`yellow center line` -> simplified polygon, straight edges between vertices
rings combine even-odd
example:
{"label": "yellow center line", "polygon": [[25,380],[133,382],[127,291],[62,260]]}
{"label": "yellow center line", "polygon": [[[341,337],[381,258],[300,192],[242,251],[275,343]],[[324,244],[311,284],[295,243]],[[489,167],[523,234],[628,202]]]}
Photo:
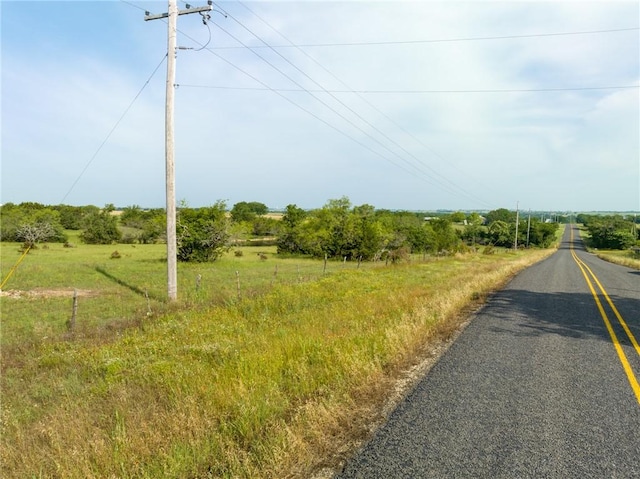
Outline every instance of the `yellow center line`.
{"label": "yellow center line", "polygon": [[629,338],[639,356],[640,354],[640,346],[637,341],[627,324],[623,319],[621,315],[615,306],[613,302],[600,282],[596,276],[590,268],[581,260],[579,260],[586,269],[591,275],[593,279],[598,286],[603,295]]}
{"label": "yellow center line", "polygon": [[611,337],[612,342],[638,402],[640,405],[640,385],[636,378],[629,362],[611,324],[592,282],[589,277],[588,270],[594,280],[598,285],[610,305],[632,341],[636,350],[640,354],[637,342],[626,325],[622,318],[593,272],[583,261],[579,259],[573,248],[573,227],[571,233],[570,251],[574,260],[580,269],[584,277],[607,329]]}

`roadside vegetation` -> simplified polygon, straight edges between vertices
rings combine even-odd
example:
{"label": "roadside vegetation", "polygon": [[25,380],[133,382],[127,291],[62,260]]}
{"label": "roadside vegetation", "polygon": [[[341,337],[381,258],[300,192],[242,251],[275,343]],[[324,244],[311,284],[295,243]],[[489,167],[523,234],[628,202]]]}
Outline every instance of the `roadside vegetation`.
{"label": "roadside vegetation", "polygon": [[[336,465],[369,430],[407,370],[431,354],[431,345],[450,336],[473,307],[520,270],[550,254],[554,249],[535,248],[514,250],[496,245],[486,224],[470,233],[471,217],[429,219],[415,213],[378,211],[366,205],[354,208],[343,197],[312,213],[290,205],[280,219],[267,218],[257,204],[248,203],[226,213],[224,203],[192,212],[183,204],[182,224],[199,236],[195,249],[223,233],[227,237],[215,256],[179,263],[179,301],[166,302],[166,252],[162,240],[161,215],[134,207],[117,214],[109,208],[84,210],[74,229],[63,228],[59,243],[36,241],[2,291],[2,378],[1,430],[2,477],[182,477],[242,477],[247,478],[308,477],[319,469]],[[15,237],[0,249],[2,279],[24,252],[24,237]],[[115,220],[121,243],[87,244],[87,229],[106,231]],[[14,204],[1,217],[21,226]],[[59,213],[49,216],[62,226],[62,208],[42,207]]]}
{"label": "roadside vegetation", "polygon": [[582,223],[581,235],[588,249],[602,259],[631,268],[640,269],[640,237],[638,229],[639,218],[624,217],[620,215],[578,215],[577,221]]}

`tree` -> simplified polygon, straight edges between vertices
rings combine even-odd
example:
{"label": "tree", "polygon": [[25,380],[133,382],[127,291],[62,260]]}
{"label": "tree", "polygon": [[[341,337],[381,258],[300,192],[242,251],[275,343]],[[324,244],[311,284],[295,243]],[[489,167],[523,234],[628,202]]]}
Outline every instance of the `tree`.
{"label": "tree", "polygon": [[166,214],[164,209],[154,209],[147,212],[144,222],[142,226],[142,231],[137,239],[143,244],[152,244],[164,239],[166,241]]}
{"label": "tree", "polygon": [[258,216],[251,222],[252,230],[252,234],[258,237],[273,236],[278,234],[280,230],[280,221],[276,219],[268,217],[262,216]]}
{"label": "tree", "polygon": [[118,218],[111,213],[116,210],[112,204],[108,204],[101,210],[90,213],[83,218],[83,230],[80,235],[80,239],[87,244],[109,244],[116,243],[122,238],[122,234],[118,228]]}
{"label": "tree", "polygon": [[587,219],[586,226],[591,236],[590,242],[592,247],[607,249],[626,249],[632,246],[636,243],[635,230],[634,222],[625,220],[619,215],[613,216],[592,216]]}
{"label": "tree", "polygon": [[244,201],[235,204],[231,210],[230,214],[233,221],[238,222],[246,221],[251,222],[258,216],[262,216],[268,213],[268,207],[262,203],[256,202],[244,202]]}
{"label": "tree", "polygon": [[435,235],[431,226],[425,222],[422,216],[411,212],[402,211],[392,212],[387,210],[379,211],[377,215],[380,221],[384,226],[390,238],[388,241],[386,248],[391,250],[403,247],[408,247],[411,252],[418,253],[426,253],[430,251],[435,251],[436,246]]}
{"label": "tree", "polygon": [[503,246],[507,247],[512,245],[513,239],[510,232],[510,228],[508,223],[504,221],[500,220],[495,220],[490,223],[488,227],[488,236],[491,243],[496,246]]}
{"label": "tree", "polygon": [[195,209],[186,207],[179,208],[177,219],[177,244],[178,250],[177,254],[178,260],[186,262],[201,262],[214,261],[229,249],[230,234],[228,228],[228,220],[226,214],[226,202],[218,201],[213,206]]}
{"label": "tree", "polygon": [[0,236],[3,241],[20,241],[24,242],[26,246],[34,246],[39,242],[48,241],[65,242],[67,237],[60,222],[60,216],[59,212],[53,209],[37,203],[22,203],[18,205],[11,203],[7,203],[0,208],[0,220],[2,227],[0,230]]}
{"label": "tree", "polygon": [[122,212],[120,216],[120,223],[125,226],[141,229],[144,227],[145,219],[145,212],[137,205],[134,205],[123,208]]}
{"label": "tree", "polygon": [[389,242],[392,237],[382,223],[375,217],[375,207],[366,204],[353,208],[351,215],[353,226],[352,240],[351,249],[348,253],[350,258],[356,258],[368,260],[373,258],[381,252]]}
{"label": "tree", "polygon": [[529,244],[545,248],[550,247],[554,240],[558,227],[558,225],[554,223],[543,223],[536,219],[532,219],[531,223],[529,239]]}
{"label": "tree", "polygon": [[474,246],[478,241],[480,241],[483,235],[483,228],[479,223],[469,222],[468,220],[467,226],[466,224],[462,233],[462,238]]}
{"label": "tree", "polygon": [[285,213],[282,218],[282,230],[277,241],[277,250],[279,254],[304,254],[305,252],[301,243],[301,232],[300,234],[301,225],[307,216],[307,212],[293,204],[289,204],[285,209]]}
{"label": "tree", "polygon": [[133,239],[137,239],[141,244],[149,244],[154,243],[163,237],[166,233],[166,214],[163,208],[143,209],[137,205],[124,207],[119,218],[121,225],[136,229],[138,232],[134,235]]}
{"label": "tree", "polygon": [[514,223],[516,218],[516,213],[508,210],[504,208],[494,210],[490,211],[486,216],[486,224],[490,224],[496,221],[500,221],[504,222],[508,224],[510,223]]}
{"label": "tree", "polygon": [[34,223],[30,224],[24,224],[18,228],[16,235],[17,239],[23,241],[24,246],[31,248],[35,246],[38,242],[46,241],[50,238],[54,237],[56,233],[54,227],[49,223]]}
{"label": "tree", "polygon": [[464,212],[459,211],[457,212],[451,213],[449,216],[449,220],[453,223],[463,223],[466,218],[466,214],[465,216]]}
{"label": "tree", "polygon": [[447,252],[457,251],[460,240],[449,220],[445,218],[436,218],[430,222],[435,236],[435,248],[436,252]]}
{"label": "tree", "polygon": [[58,205],[51,207],[60,213],[60,224],[66,229],[73,230],[78,230],[82,229],[83,221],[84,216],[93,212],[99,212],[99,208],[93,205],[83,206]]}
{"label": "tree", "polygon": [[294,204],[289,204],[285,209],[285,213],[282,218],[283,224],[290,228],[294,228],[300,224],[306,217],[307,215],[305,211]]}
{"label": "tree", "polygon": [[391,236],[376,215],[374,207],[366,204],[352,208],[348,198],[330,199],[323,208],[306,213],[294,205],[289,205],[282,220],[284,230],[278,241],[278,253],[308,254],[317,257],[325,256],[352,259],[371,259],[380,253]]}

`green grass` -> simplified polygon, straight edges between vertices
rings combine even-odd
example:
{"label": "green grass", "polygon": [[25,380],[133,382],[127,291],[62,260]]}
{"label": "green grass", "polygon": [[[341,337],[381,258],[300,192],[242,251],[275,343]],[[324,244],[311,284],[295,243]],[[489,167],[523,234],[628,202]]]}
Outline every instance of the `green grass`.
{"label": "green grass", "polygon": [[[165,304],[163,247],[117,246],[122,258],[110,260],[114,247],[42,248],[29,255],[7,286],[16,290],[79,288],[93,293],[80,299],[78,314],[79,330],[70,335],[64,326],[71,310],[70,298],[2,297],[2,477],[185,477],[308,477],[315,468],[339,459],[350,443],[368,433],[368,421],[389,395],[402,370],[417,361],[429,341],[456,328],[462,311],[522,268],[549,253],[545,251],[507,252],[488,255],[476,254],[414,262],[397,266],[330,263],[325,274],[323,261],[276,258],[272,249],[259,248],[269,259],[261,260],[255,249],[245,248],[241,257],[230,254],[212,265],[179,265],[180,299],[176,304]],[[17,247],[2,245],[3,276],[18,255]],[[200,290],[196,290],[195,277],[202,274]],[[148,304],[142,290],[153,298]]]}
{"label": "green grass", "polygon": [[[31,250],[4,286],[4,294],[21,299],[3,299],[3,332],[0,344],[4,346],[28,339],[36,341],[44,337],[59,336],[66,332],[66,323],[71,318],[73,289],[78,291],[77,333],[95,335],[98,327],[116,329],[165,313],[170,306],[177,309],[206,307],[212,304],[225,304],[260,294],[274,285],[309,281],[321,277],[324,271],[324,263],[307,259],[277,259],[275,247],[236,247],[218,262],[203,264],[178,264],[179,302],[175,305],[166,305],[166,247],[162,245],[81,245],[68,249],[59,244],[52,244],[45,248]],[[0,251],[1,261],[0,274],[3,280],[21,255],[20,245],[4,243]],[[354,264],[329,263],[328,272],[358,267]],[[116,250],[120,256],[119,260],[110,257]],[[240,251],[244,254],[238,258],[234,251]]]}

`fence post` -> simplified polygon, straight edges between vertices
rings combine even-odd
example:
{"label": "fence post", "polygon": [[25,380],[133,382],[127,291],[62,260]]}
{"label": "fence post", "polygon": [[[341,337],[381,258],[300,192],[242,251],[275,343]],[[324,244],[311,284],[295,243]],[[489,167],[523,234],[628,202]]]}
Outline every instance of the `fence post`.
{"label": "fence post", "polygon": [[68,323],[68,329],[69,331],[73,331],[75,327],[77,313],[78,301],[77,289],[74,289],[72,308],[72,314],[70,319]]}
{"label": "fence post", "polygon": [[327,255],[325,252],[324,259],[323,274],[326,273],[327,261]]}
{"label": "fence post", "polygon": [[145,290],[145,296],[147,303],[147,316],[151,316],[152,314],[150,300],[148,293],[148,290]]}
{"label": "fence post", "polygon": [[236,274],[237,292],[237,296],[239,300],[241,298],[240,279],[239,270],[238,272],[236,269]]}

